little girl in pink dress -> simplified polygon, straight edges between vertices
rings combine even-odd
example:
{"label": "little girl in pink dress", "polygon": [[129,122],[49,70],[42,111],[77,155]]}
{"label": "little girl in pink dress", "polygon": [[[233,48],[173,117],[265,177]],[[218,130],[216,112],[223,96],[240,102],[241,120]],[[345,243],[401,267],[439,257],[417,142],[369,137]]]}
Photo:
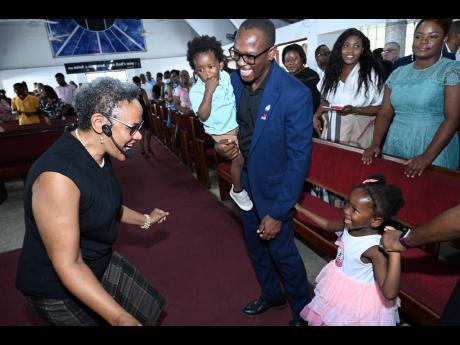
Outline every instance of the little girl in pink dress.
{"label": "little girl in pink dress", "polygon": [[314,221],[327,231],[336,232],[339,237],[335,243],[338,248],[336,259],[328,263],[321,271],[316,279],[315,296],[304,308],[300,314],[303,319],[307,321],[310,326],[348,326],[357,325],[362,326],[395,325],[399,322],[398,309],[400,302],[398,297],[400,278],[400,254],[396,252],[385,253],[379,248],[381,235],[379,230],[404,204],[400,189],[393,185],[385,186],[385,178],[380,175],[373,175],[371,180],[367,180],[353,189],[344,208],[344,218],[337,221],[331,221],[319,216],[297,204],[295,209]]}

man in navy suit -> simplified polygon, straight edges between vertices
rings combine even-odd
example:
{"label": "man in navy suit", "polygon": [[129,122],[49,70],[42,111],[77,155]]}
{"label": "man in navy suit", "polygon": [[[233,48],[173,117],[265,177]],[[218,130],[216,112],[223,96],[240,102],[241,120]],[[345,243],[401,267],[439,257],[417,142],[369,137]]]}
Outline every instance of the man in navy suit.
{"label": "man in navy suit", "polygon": [[[237,105],[237,119],[239,126],[238,143],[245,160],[245,166],[242,173],[243,186],[253,200],[254,208],[249,211],[242,211],[245,238],[261,289],[260,297],[246,305],[241,312],[247,315],[258,315],[272,308],[280,308],[286,306],[286,296],[292,310],[292,320],[289,325],[305,325],[298,314],[310,300],[306,270],[294,242],[294,232],[292,222],[294,206],[300,196],[309,169],[312,145],[312,98],[310,90],[295,78],[291,76],[274,61],[276,53],[275,40],[275,28],[271,20],[259,19],[249,19],[241,24],[236,37],[234,46],[230,49],[230,55],[236,62],[238,70],[232,73],[231,78]],[[237,144],[223,140],[216,144],[216,150],[225,157],[231,158],[238,154]],[[283,281],[286,294],[282,291],[281,281]]]}

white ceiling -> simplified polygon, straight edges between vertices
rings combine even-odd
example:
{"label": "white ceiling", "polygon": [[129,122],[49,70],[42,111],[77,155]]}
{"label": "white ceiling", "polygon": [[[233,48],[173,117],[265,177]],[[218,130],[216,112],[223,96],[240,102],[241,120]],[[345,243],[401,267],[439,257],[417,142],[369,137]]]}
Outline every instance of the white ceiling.
{"label": "white ceiling", "polygon": [[[0,70],[43,67],[53,66],[76,62],[131,58],[151,59],[186,56],[187,42],[197,36],[206,34],[215,37],[222,42],[223,47],[231,43],[227,36],[235,32],[244,19],[142,19],[145,34],[147,52],[97,55],[74,57],[63,57],[53,58],[46,28],[46,19],[0,19]],[[287,25],[296,20],[288,19],[284,20],[278,19],[272,19],[276,29]]]}

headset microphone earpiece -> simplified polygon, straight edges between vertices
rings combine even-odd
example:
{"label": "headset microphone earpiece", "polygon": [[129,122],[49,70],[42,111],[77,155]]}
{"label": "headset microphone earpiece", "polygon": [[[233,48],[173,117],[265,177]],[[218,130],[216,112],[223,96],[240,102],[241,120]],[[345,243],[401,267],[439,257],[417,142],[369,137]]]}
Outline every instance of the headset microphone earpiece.
{"label": "headset microphone earpiece", "polygon": [[105,124],[102,126],[102,130],[105,135],[110,138],[114,145],[122,154],[126,156],[126,158],[131,158],[135,155],[135,151],[132,149],[126,149],[126,151],[123,151],[120,147],[115,141],[112,136],[111,126],[107,124]]}
{"label": "headset microphone earpiece", "polygon": [[111,137],[112,135],[111,126],[110,126],[106,124],[105,124],[102,126],[102,130],[106,136]]}

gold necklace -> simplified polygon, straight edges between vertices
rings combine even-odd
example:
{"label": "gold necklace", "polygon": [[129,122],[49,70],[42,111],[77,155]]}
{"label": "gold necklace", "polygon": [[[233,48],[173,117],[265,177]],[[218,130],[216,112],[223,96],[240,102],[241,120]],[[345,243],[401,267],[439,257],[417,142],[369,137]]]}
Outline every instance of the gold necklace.
{"label": "gold necklace", "polygon": [[[75,133],[76,137],[85,148],[86,150],[86,146],[83,142],[80,136],[79,137],[78,129],[78,127],[75,131]],[[105,160],[103,156],[100,164],[99,162],[98,164],[101,168],[104,167],[105,163]]]}

